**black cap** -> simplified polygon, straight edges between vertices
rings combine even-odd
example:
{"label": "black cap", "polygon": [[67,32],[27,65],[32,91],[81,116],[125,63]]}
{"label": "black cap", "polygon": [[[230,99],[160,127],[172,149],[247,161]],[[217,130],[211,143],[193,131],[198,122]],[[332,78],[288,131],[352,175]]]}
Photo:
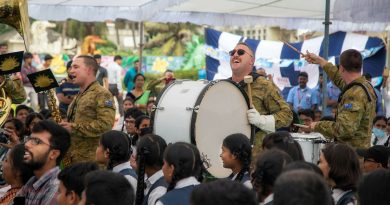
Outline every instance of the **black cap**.
{"label": "black cap", "polygon": [[381,164],[383,166],[381,167],[387,168],[389,156],[390,156],[390,149],[382,145],[376,145],[366,149],[358,149],[356,150],[358,155],[365,158],[366,159],[372,159],[376,162]]}
{"label": "black cap", "polygon": [[53,59],[54,58],[50,55],[48,54],[44,56],[44,59],[45,61]]}

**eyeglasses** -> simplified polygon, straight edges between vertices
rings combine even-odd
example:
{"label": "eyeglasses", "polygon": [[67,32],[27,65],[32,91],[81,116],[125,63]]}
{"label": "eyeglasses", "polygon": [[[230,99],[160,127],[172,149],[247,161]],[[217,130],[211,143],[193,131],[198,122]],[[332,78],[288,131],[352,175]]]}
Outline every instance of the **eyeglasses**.
{"label": "eyeglasses", "polygon": [[45,142],[38,138],[34,137],[29,137],[26,141],[26,143],[30,143],[35,146],[37,145],[44,144],[50,146],[48,147],[52,147],[52,145],[49,145],[51,144]]}
{"label": "eyeglasses", "polygon": [[249,56],[253,57],[253,56],[244,50],[243,49],[239,49],[235,50],[236,49],[229,51],[229,55],[231,56],[235,56],[233,55],[237,52],[238,55],[241,56],[245,54],[246,52]]}

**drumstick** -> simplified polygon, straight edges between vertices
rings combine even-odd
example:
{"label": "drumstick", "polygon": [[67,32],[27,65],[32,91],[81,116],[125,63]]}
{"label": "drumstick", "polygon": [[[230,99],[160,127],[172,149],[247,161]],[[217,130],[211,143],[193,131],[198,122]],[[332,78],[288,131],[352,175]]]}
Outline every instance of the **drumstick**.
{"label": "drumstick", "polygon": [[249,75],[245,76],[244,77],[244,81],[247,85],[248,89],[248,93],[250,108],[254,107],[253,106],[252,101],[251,86],[250,85],[253,81],[253,77]]}
{"label": "drumstick", "polygon": [[304,57],[306,55],[304,54],[300,51],[290,44],[284,41],[281,41],[293,50],[298,53]]}
{"label": "drumstick", "polygon": [[309,126],[301,124],[292,124],[298,127],[305,128],[311,128]]}

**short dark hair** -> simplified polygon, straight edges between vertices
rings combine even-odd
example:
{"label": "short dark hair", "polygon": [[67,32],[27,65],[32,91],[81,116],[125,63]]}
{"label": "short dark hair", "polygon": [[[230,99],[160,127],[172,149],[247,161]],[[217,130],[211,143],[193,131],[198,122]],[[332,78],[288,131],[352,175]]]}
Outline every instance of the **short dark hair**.
{"label": "short dark hair", "polygon": [[249,189],[242,184],[236,181],[232,181],[227,179],[221,179],[211,182],[202,184],[194,188],[191,194],[190,199],[191,204],[196,205],[228,205],[226,204],[233,205],[258,205],[255,194]]}
{"label": "short dark hair", "polygon": [[103,57],[99,54],[96,54],[92,57],[95,59],[101,59]]}
{"label": "short dark hair", "polygon": [[21,104],[17,106],[15,111],[15,115],[17,115],[20,110],[26,110],[30,113],[34,112],[32,111],[34,110],[26,105],[22,104]]}
{"label": "short dark hair", "polygon": [[61,161],[70,147],[70,143],[71,141],[69,132],[64,128],[61,126],[50,120],[42,120],[37,123],[32,129],[32,133],[39,133],[44,131],[49,132],[51,136],[49,141],[52,148],[60,151],[60,155],[59,156],[56,160],[56,164],[59,165]]}
{"label": "short dark hair", "polygon": [[25,152],[25,148],[24,144],[16,144],[10,151],[10,156],[11,162],[10,162],[13,171],[19,171],[21,174],[21,178],[24,186],[25,183],[26,184],[29,179],[33,176],[34,176],[33,170],[27,165],[23,162]]}
{"label": "short dark hair", "polygon": [[252,178],[253,189],[256,191],[260,202],[262,202],[268,195],[272,193],[275,181],[282,172],[283,168],[292,161],[291,157],[286,153],[280,150],[276,149],[270,149],[272,150],[267,150],[257,157],[254,170],[251,176]]}
{"label": "short dark hair", "polygon": [[308,109],[302,109],[298,111],[298,115],[303,115],[309,117],[313,120],[315,119],[315,115],[313,111],[314,110]]}
{"label": "short dark hair", "polygon": [[255,55],[254,50],[249,46],[250,45],[246,43],[242,41],[242,42],[237,43],[236,46],[238,45],[242,45],[247,47],[251,53],[253,58],[255,57]]}
{"label": "short dark hair", "polygon": [[341,144],[331,143],[326,146],[322,151],[324,157],[328,164],[330,168],[329,173],[329,178],[335,182],[335,188],[341,189],[345,191],[348,190],[352,190],[356,191],[357,187],[357,183],[361,176],[360,164],[356,153],[354,149],[350,146],[346,144]]}
{"label": "short dark hair", "polygon": [[378,205],[385,205],[389,204],[390,198],[390,183],[388,183],[390,180],[390,170],[382,169],[378,169],[364,176],[363,180],[359,184],[358,192],[359,200],[359,205],[369,205],[373,204]]}
{"label": "short dark hair", "polygon": [[381,115],[377,115],[377,117],[376,115],[373,121],[373,125],[374,124],[378,121],[381,120],[385,120],[383,121],[387,122],[387,118],[385,116]]}
{"label": "short dark hair", "polygon": [[135,119],[136,119],[140,116],[144,115],[144,114],[140,109],[133,107],[134,108],[130,108],[125,111],[124,116],[125,119],[131,117]]}
{"label": "short dark hair", "polygon": [[276,180],[274,188],[274,196],[273,205],[288,205],[305,204],[328,205],[333,205],[333,201],[330,190],[327,185],[324,179],[319,175],[309,171],[305,170],[296,170],[292,171],[289,171],[280,175],[278,179]]}
{"label": "short dark hair", "polygon": [[65,168],[58,174],[58,178],[62,183],[68,192],[69,191],[73,191],[81,198],[82,191],[84,190],[84,179],[87,174],[92,171],[98,170],[99,168],[97,164],[92,162],[84,162],[82,163],[77,163]]}
{"label": "short dark hair", "polygon": [[82,58],[84,63],[87,67],[91,67],[94,71],[95,75],[96,74],[99,68],[99,66],[96,60],[92,57],[88,55],[79,55],[81,56],[77,56],[77,58]]}
{"label": "short dark hair", "polygon": [[140,129],[140,126],[143,120],[147,119],[150,120],[150,117],[147,115],[142,115],[138,117],[137,117],[135,121],[135,127],[138,129]]}
{"label": "short dark hair", "polygon": [[122,57],[119,55],[115,55],[114,57],[114,61],[118,60],[122,60]]}
{"label": "short dark hair", "polygon": [[137,60],[133,61],[133,65],[134,64],[139,62],[138,58]]}
{"label": "short dark hair", "polygon": [[362,64],[362,56],[360,52],[354,49],[349,49],[342,52],[342,53],[340,57],[340,65],[341,65],[349,72],[361,72]]}
{"label": "short dark hair", "polygon": [[367,81],[371,81],[372,79],[372,75],[368,73],[365,73],[363,76],[365,77]]}
{"label": "short dark hair", "polygon": [[268,134],[264,137],[262,145],[264,150],[265,149],[270,149],[274,148],[279,149],[285,152],[295,161],[303,161],[304,159],[302,149],[298,142],[295,141],[289,132],[285,131],[276,131],[276,132]]}
{"label": "short dark hair", "polygon": [[134,188],[130,184],[128,180],[121,174],[108,171],[96,170],[98,171],[93,171],[87,174],[85,178],[85,187],[86,205],[92,205],[90,204],[99,205],[105,205],[109,204],[122,205],[134,204]]}
{"label": "short dark hair", "polygon": [[33,58],[33,57],[32,53],[28,52],[25,52],[23,56],[23,59]]}
{"label": "short dark hair", "polygon": [[67,62],[66,67],[68,71],[72,66],[72,62],[74,61],[71,60]]}
{"label": "short dark hair", "polygon": [[0,42],[0,47],[7,46],[8,48],[8,44],[4,42],[2,42],[1,44]]}
{"label": "short dark hair", "polygon": [[298,76],[299,77],[304,77],[308,78],[308,73],[303,71],[299,73]]}
{"label": "short dark hair", "polygon": [[108,170],[111,170],[114,166],[114,165],[129,161],[131,154],[130,143],[127,135],[124,133],[120,131],[115,130],[111,130],[102,134],[100,138],[100,143],[104,148],[109,150],[109,161],[107,167]]}
{"label": "short dark hair", "polygon": [[49,54],[48,54],[44,56],[44,61],[50,60],[54,59],[52,58],[54,57]]}

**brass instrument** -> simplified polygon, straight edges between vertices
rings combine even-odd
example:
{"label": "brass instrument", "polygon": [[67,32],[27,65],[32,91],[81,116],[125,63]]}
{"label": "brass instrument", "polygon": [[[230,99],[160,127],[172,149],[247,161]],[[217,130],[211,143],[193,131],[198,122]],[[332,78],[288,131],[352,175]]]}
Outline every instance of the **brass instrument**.
{"label": "brass instrument", "polygon": [[28,50],[29,44],[30,43],[29,38],[29,25],[30,27],[28,12],[27,4],[26,0],[0,0],[0,23],[8,25],[16,29],[21,36],[23,37],[26,50]]}
{"label": "brass instrument", "polygon": [[[29,20],[26,0],[0,0],[0,23],[8,25],[16,29],[23,38],[26,49],[28,49],[29,43]],[[3,87],[7,80],[5,76],[2,76],[3,80],[0,86],[0,125],[4,124],[10,112],[12,102],[10,97],[6,95],[5,91]]]}
{"label": "brass instrument", "polygon": [[52,117],[54,118],[55,122],[60,123],[62,119],[61,118],[59,107],[57,106],[57,102],[55,97],[55,93],[54,89],[51,89],[46,92],[48,92],[48,96],[49,100],[48,105],[52,113]]}

